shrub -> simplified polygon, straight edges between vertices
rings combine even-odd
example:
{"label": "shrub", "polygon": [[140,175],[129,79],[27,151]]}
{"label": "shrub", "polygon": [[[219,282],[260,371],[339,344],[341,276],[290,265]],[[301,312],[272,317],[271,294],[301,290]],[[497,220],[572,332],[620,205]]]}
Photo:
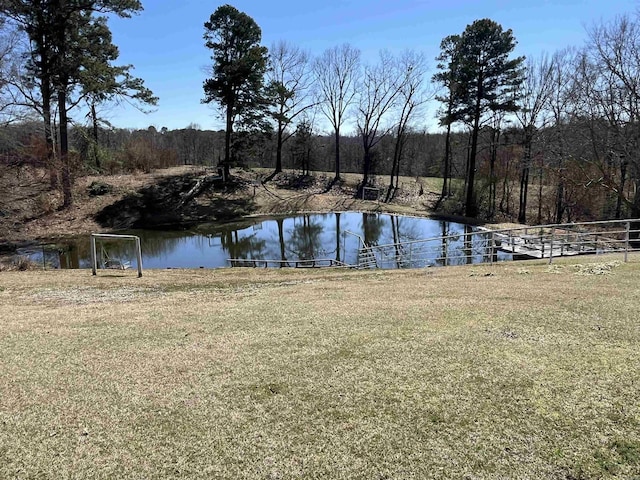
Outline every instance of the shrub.
{"label": "shrub", "polygon": [[9,259],[0,260],[0,272],[5,271],[19,271],[36,270],[41,268],[40,265],[25,256],[17,256]]}
{"label": "shrub", "polygon": [[56,211],[59,206],[59,192],[43,192],[36,197],[35,202],[35,212],[46,215],[50,214]]}
{"label": "shrub", "polygon": [[88,194],[91,196],[99,196],[107,194],[113,192],[113,186],[107,183],[99,181],[93,181],[88,187]]}

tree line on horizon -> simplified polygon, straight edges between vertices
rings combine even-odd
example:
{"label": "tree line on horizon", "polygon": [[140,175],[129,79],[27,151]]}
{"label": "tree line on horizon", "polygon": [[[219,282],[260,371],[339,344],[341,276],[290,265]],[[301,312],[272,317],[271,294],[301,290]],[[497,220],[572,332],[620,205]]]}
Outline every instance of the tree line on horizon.
{"label": "tree line on horizon", "polygon": [[[71,184],[75,171],[110,171],[127,168],[143,169],[187,163],[220,164],[227,174],[233,165],[271,167],[274,175],[287,168],[334,171],[333,182],[340,182],[343,171],[362,173],[361,189],[388,175],[387,201],[400,189],[400,175],[444,177],[438,209],[478,217],[561,222],[595,218],[640,217],[640,160],[637,118],[640,106],[640,24],[637,16],[627,15],[589,28],[586,45],[528,59],[512,56],[516,41],[512,31],[489,19],[480,19],[442,41],[434,73],[429,74],[425,55],[410,49],[396,56],[382,50],[376,62],[363,62],[358,48],[346,43],[328,49],[316,57],[284,40],[267,48],[261,44],[261,29],[251,17],[230,5],[219,6],[205,24],[204,45],[211,50],[212,64],[203,85],[203,102],[219,106],[226,128],[218,132],[203,130],[194,125],[178,130],[134,130],[114,128],[100,120],[100,107],[128,100],[141,108],[156,105],[157,97],[129,72],[133,66],[117,66],[118,50],[113,43],[104,13],[127,17],[143,10],[136,0],[113,0],[70,2],[59,0],[0,0],[0,114],[5,118],[0,145],[6,163],[22,158],[37,159],[48,168],[51,187],[63,190],[65,207],[72,203]],[[437,120],[445,132],[434,134],[421,129],[429,102],[438,102]],[[81,105],[88,113],[85,122],[71,122],[71,111]],[[331,132],[321,130],[321,124],[330,125]]]}

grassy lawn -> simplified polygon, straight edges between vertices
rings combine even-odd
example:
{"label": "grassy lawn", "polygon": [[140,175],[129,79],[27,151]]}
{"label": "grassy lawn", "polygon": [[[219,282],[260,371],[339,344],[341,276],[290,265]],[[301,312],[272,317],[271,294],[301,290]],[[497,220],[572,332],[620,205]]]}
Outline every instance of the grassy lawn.
{"label": "grassy lawn", "polygon": [[583,265],[614,260],[608,257],[572,259],[549,267],[542,262],[384,272],[272,270],[149,271],[139,280],[133,272],[93,277],[86,271],[0,273],[0,478],[140,478],[362,478],[575,478],[640,478],[640,257],[632,256],[632,263],[617,265],[609,272]]}

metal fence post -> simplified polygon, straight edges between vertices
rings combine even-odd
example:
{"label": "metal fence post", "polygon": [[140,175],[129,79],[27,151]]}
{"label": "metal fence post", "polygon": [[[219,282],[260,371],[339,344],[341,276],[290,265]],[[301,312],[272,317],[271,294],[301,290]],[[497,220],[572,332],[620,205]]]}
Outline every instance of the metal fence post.
{"label": "metal fence post", "polygon": [[492,230],[489,234],[490,250],[490,264],[493,264],[494,256],[494,233]]}
{"label": "metal fence post", "polygon": [[549,264],[552,264],[553,258],[553,248],[555,237],[555,233],[556,229],[554,226],[552,229],[551,241],[549,251]]}
{"label": "metal fence post", "polygon": [[138,270],[138,278],[142,277],[142,265],[141,246],[141,242],[139,237],[135,237],[136,247],[136,251]]}
{"label": "metal fence post", "polygon": [[630,234],[631,222],[626,222],[625,246],[624,263],[628,262],[628,255],[630,244]]}
{"label": "metal fence post", "polygon": [[96,239],[94,235],[92,234],[90,238],[91,248],[91,257],[92,271],[92,275],[97,275],[97,265],[96,244]]}

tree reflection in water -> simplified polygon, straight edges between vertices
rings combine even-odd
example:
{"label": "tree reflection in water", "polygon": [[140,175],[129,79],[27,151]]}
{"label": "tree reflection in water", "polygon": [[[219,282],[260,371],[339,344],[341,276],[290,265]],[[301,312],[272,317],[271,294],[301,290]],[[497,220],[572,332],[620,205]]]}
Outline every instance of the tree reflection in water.
{"label": "tree reflection in water", "polygon": [[304,215],[294,220],[294,226],[291,233],[288,244],[288,250],[301,260],[311,260],[320,258],[318,254],[321,249],[320,235],[323,233],[323,224],[312,220],[311,215]]}
{"label": "tree reflection in water", "polygon": [[[143,267],[148,268],[210,268],[228,266],[228,259],[281,260],[269,266],[284,265],[299,260],[334,260],[353,264],[357,263],[360,240],[346,232],[353,232],[370,245],[379,245],[385,259],[384,268],[405,268],[418,266],[455,264],[463,261],[463,253],[470,253],[474,262],[489,258],[482,250],[484,244],[471,239],[469,235],[474,229],[463,225],[424,218],[406,217],[374,213],[348,212],[333,212],[325,214],[310,214],[264,219],[246,219],[235,224],[219,225],[201,225],[190,231],[133,231],[121,232],[140,236],[142,245]],[[77,267],[86,268],[90,266],[90,256],[88,235],[69,242],[70,248],[57,262],[63,267]],[[132,242],[107,242],[103,243],[110,256],[127,260],[135,259]],[[457,236],[446,241],[425,245],[398,245],[403,242],[438,237],[440,234]],[[38,258],[42,264],[42,247]]]}
{"label": "tree reflection in water", "polygon": [[222,248],[229,254],[230,258],[237,259],[262,259],[264,250],[266,245],[266,240],[259,238],[256,233],[243,237],[239,237],[239,230],[231,230],[223,233],[220,237]]}
{"label": "tree reflection in water", "polygon": [[381,215],[369,213],[362,213],[362,221],[361,225],[363,233],[363,237],[366,245],[370,246],[378,244],[383,231],[384,221]]}

